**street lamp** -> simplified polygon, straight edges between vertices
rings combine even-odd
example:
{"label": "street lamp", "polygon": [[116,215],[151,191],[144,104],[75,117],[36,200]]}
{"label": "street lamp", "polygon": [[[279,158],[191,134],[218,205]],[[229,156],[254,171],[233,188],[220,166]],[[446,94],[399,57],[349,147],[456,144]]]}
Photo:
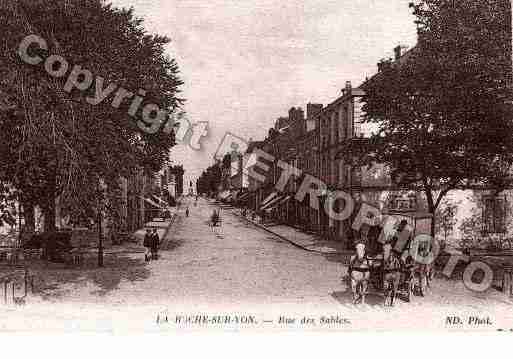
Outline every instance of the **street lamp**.
{"label": "street lamp", "polygon": [[97,211],[98,233],[99,237],[98,248],[98,267],[103,267],[103,250],[102,229],[102,223],[101,196],[101,184],[99,179],[98,184],[98,200]]}

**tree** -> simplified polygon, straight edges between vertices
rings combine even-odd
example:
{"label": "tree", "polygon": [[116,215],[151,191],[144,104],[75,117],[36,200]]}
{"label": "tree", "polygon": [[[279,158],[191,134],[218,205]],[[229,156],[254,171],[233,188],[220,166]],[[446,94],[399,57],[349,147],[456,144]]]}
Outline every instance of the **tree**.
{"label": "tree", "polygon": [[[511,114],[511,39],[508,33],[511,29],[500,9],[494,7],[495,2],[472,0],[422,0],[410,5],[414,10],[418,27],[418,45],[397,61],[386,60],[381,62],[381,71],[362,86],[365,91],[363,110],[366,114],[364,122],[375,124],[379,131],[368,139],[354,140],[342,150],[358,164],[367,165],[378,162],[387,165],[399,186],[425,192],[429,212],[434,215],[440,204],[449,191],[478,183],[494,188],[499,192],[510,184],[509,170],[513,155],[511,140],[513,133]],[[436,221],[432,222],[431,235],[435,235]]]}
{"label": "tree", "polygon": [[437,209],[435,216],[436,230],[436,234],[442,235],[446,243],[448,238],[449,233],[452,233],[457,222],[456,216],[458,208],[460,203],[453,202],[447,198],[445,198]]}
{"label": "tree", "polygon": [[210,166],[204,171],[202,173],[198,179],[196,183],[197,187],[197,193],[204,194],[217,193],[219,186],[221,183],[222,176],[222,172],[221,168],[222,164],[221,162],[217,162]]}
{"label": "tree", "polygon": [[175,175],[176,189],[175,193],[177,197],[181,196],[183,193],[183,176],[185,172],[183,165],[177,165],[170,167],[170,172]]}
{"label": "tree", "polygon": [[142,20],[134,16],[133,9],[116,9],[100,0],[58,0],[54,1],[34,0],[5,0],[0,6],[0,19],[3,23],[3,43],[6,56],[0,70],[0,93],[9,94],[9,111],[0,112],[0,126],[10,126],[9,138],[2,138],[9,146],[9,150],[0,161],[0,181],[10,184],[20,191],[25,209],[40,204],[45,214],[47,230],[52,230],[55,222],[55,198],[60,197],[68,209],[78,215],[86,208],[96,208],[98,201],[97,185],[101,181],[112,191],[116,191],[120,176],[128,176],[142,167],[148,174],[158,171],[168,158],[169,150],[174,144],[174,136],[160,131],[150,135],[135,124],[141,117],[141,110],[132,119],[128,117],[129,101],[116,108],[111,105],[114,94],[102,103],[92,106],[85,98],[94,94],[94,84],[87,91],[62,91],[67,76],[57,79],[50,77],[43,68],[23,64],[17,56],[18,45],[27,34],[35,33],[47,40],[50,49],[45,55],[60,54],[72,65],[77,64],[92,72],[95,78],[102,77],[105,85],[112,83],[134,92],[140,88],[146,92],[143,104],[154,103],[171,112],[176,111],[182,102],[178,96],[180,84],[176,62],[164,53],[170,39],[157,35],[150,35],[145,32]]}

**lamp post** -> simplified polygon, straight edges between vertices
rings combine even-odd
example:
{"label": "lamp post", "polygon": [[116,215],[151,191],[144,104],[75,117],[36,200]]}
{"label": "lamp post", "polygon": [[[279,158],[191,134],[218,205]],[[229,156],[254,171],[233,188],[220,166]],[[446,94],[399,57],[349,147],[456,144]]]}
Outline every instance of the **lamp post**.
{"label": "lamp post", "polygon": [[103,250],[102,231],[102,224],[101,211],[99,211],[98,216],[98,228],[99,236],[98,255],[98,265],[99,267],[103,267]]}
{"label": "lamp post", "polygon": [[97,208],[98,236],[99,241],[98,244],[98,267],[103,267],[103,250],[102,229],[102,216],[101,203],[102,205],[101,196],[101,184],[99,179],[98,184],[98,203]]}

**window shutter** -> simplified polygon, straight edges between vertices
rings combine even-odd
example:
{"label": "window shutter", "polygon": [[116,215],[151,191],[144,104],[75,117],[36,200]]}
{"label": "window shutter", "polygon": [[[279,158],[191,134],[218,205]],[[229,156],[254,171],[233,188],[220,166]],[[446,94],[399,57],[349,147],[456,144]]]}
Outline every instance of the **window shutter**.
{"label": "window shutter", "polygon": [[491,199],[489,198],[484,198],[483,203],[484,201],[483,219],[484,231],[485,233],[489,233],[493,231],[493,203]]}
{"label": "window shutter", "polygon": [[505,218],[506,220],[506,202],[504,198],[497,198],[495,202],[495,213],[494,217],[495,223],[495,232],[498,233],[505,233],[506,231]]}

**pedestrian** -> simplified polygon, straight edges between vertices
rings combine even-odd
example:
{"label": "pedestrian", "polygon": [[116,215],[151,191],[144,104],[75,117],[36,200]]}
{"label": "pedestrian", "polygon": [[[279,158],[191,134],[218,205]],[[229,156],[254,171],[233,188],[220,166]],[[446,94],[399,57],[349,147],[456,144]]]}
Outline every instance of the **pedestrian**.
{"label": "pedestrian", "polygon": [[214,228],[217,224],[218,218],[218,214],[214,208],[211,218],[212,225]]}
{"label": "pedestrian", "polygon": [[160,243],[159,244],[160,240],[156,228],[155,229],[154,227],[153,232],[151,235],[152,239],[151,244],[151,251],[152,259],[158,259],[158,251]]}
{"label": "pedestrian", "polygon": [[145,257],[145,261],[149,261],[151,258],[151,250],[153,239],[151,231],[148,227],[146,230],[146,231],[143,242],[143,245],[146,249]]}
{"label": "pedestrian", "polygon": [[218,209],[217,212],[216,217],[217,223],[220,227],[221,223],[220,210],[220,209]]}
{"label": "pedestrian", "polygon": [[186,212],[186,217],[189,217],[189,207],[187,207],[186,211],[185,214]]}

